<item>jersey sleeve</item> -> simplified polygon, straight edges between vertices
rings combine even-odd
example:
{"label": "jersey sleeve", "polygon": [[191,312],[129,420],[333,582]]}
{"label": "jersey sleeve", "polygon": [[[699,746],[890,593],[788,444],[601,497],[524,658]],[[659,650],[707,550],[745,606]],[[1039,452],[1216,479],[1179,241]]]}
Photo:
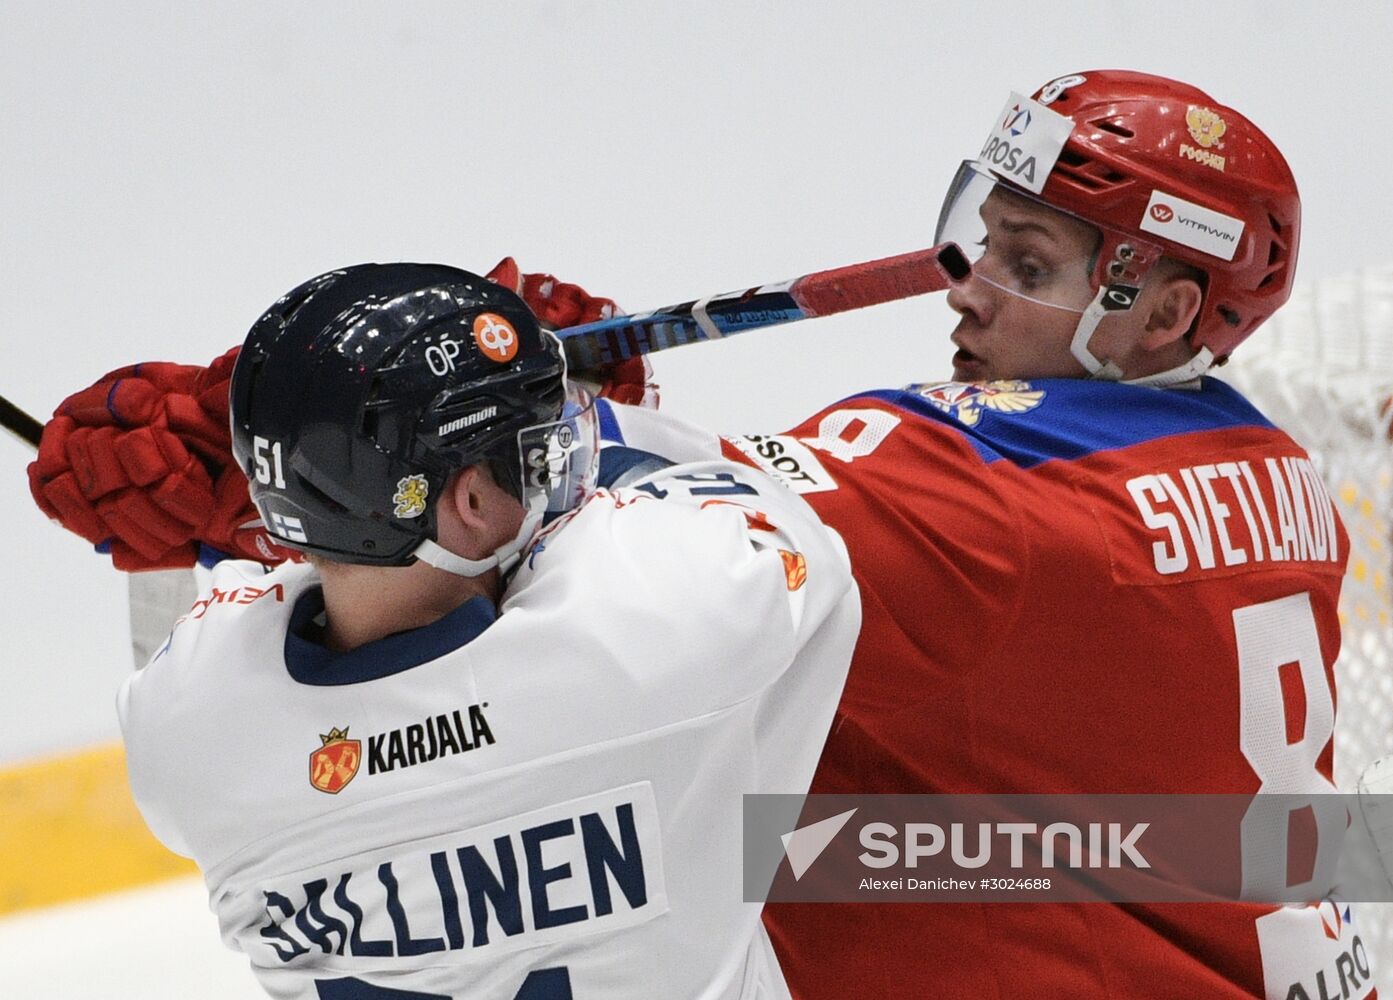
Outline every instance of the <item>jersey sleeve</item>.
{"label": "jersey sleeve", "polygon": [[868,624],[863,629],[863,645],[892,638],[910,640],[904,650],[910,663],[930,661],[949,671],[954,663],[971,664],[988,654],[1018,614],[1030,566],[1029,550],[1015,499],[1002,489],[988,467],[999,458],[955,421],[899,407],[889,393],[851,397],[823,410],[783,435],[754,435],[725,439],[726,454],[759,467],[806,500],[846,540],[867,604]]}
{"label": "jersey sleeve", "polygon": [[237,689],[237,659],[245,643],[228,640],[228,617],[244,614],[259,624],[247,628],[264,638],[282,631],[286,605],[313,575],[308,564],[286,563],[270,575],[258,563],[226,559],[213,569],[211,578],[190,609],[175,622],[170,635],[148,663],[125,679],[117,695],[117,713],[123,736],[129,784],[138,807],[150,831],[173,853],[207,863],[207,837],[199,834],[199,825],[219,827],[229,775],[236,773],[237,760],[220,743],[220,730],[230,714],[239,726],[250,727],[237,703],[222,690],[224,684]]}
{"label": "jersey sleeve", "polygon": [[[757,471],[725,460],[673,466],[628,488],[599,492],[560,530],[544,535],[530,553],[503,613],[516,609],[547,618],[576,603],[567,596],[584,593],[584,627],[565,629],[576,643],[625,644],[634,649],[663,651],[647,665],[652,677],[670,685],[677,704],[703,705],[708,711],[750,696],[774,681],[830,617],[846,618],[845,606],[857,606],[846,548],[837,534],[822,524],[810,507]],[[842,621],[838,629],[854,639],[857,623]]]}

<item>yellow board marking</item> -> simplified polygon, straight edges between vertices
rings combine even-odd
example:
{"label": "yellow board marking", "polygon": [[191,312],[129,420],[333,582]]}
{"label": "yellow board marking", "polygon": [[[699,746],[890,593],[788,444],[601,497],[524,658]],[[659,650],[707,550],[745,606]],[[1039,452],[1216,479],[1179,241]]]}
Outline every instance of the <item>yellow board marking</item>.
{"label": "yellow board marking", "polygon": [[148,831],[129,792],[122,747],[113,744],[63,756],[0,767],[0,914],[82,898],[196,872],[194,864],[167,851]]}

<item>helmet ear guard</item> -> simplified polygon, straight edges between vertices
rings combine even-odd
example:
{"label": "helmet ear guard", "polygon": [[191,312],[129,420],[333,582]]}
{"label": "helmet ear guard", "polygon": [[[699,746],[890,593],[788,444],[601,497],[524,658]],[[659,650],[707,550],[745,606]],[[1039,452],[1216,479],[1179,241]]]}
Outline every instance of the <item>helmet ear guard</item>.
{"label": "helmet ear guard", "polygon": [[[557,420],[568,403],[563,361],[556,337],[543,331],[518,295],[469,272],[441,265],[367,263],[317,276],[283,297],[253,325],[232,375],[231,406],[234,457],[248,475],[252,496],[271,533],[290,547],[336,561],[376,565],[406,565],[421,556],[422,543],[436,544],[436,501],[454,471],[495,456],[515,453],[523,431]],[[526,501],[525,484],[502,483]]]}

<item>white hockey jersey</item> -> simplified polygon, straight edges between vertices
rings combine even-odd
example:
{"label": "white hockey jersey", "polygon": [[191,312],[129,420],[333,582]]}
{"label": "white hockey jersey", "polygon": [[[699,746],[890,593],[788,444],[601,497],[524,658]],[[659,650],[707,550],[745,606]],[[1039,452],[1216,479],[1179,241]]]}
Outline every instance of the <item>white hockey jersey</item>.
{"label": "white hockey jersey", "polygon": [[323,604],[312,567],[226,563],[150,664],[130,678],[118,697],[133,792],[150,827],[166,845],[200,864],[227,944],[246,953],[266,991],[280,1000],[775,998],[788,995],[759,923],[759,905],[742,903],[742,795],[806,791],[844,680],[861,614],[844,547],[803,502],[753,469],[717,462],[672,467],[629,488],[600,492],[533,546],[497,613],[479,597],[430,626],[336,655],[311,641]]}

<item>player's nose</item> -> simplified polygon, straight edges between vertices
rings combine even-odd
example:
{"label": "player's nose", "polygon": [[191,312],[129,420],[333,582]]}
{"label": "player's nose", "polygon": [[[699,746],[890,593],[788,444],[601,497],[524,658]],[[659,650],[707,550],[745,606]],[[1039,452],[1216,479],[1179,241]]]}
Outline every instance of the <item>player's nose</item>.
{"label": "player's nose", "polygon": [[994,289],[989,283],[981,280],[974,266],[972,274],[964,281],[954,283],[948,290],[947,303],[958,314],[969,317],[982,326],[990,322],[994,307]]}

